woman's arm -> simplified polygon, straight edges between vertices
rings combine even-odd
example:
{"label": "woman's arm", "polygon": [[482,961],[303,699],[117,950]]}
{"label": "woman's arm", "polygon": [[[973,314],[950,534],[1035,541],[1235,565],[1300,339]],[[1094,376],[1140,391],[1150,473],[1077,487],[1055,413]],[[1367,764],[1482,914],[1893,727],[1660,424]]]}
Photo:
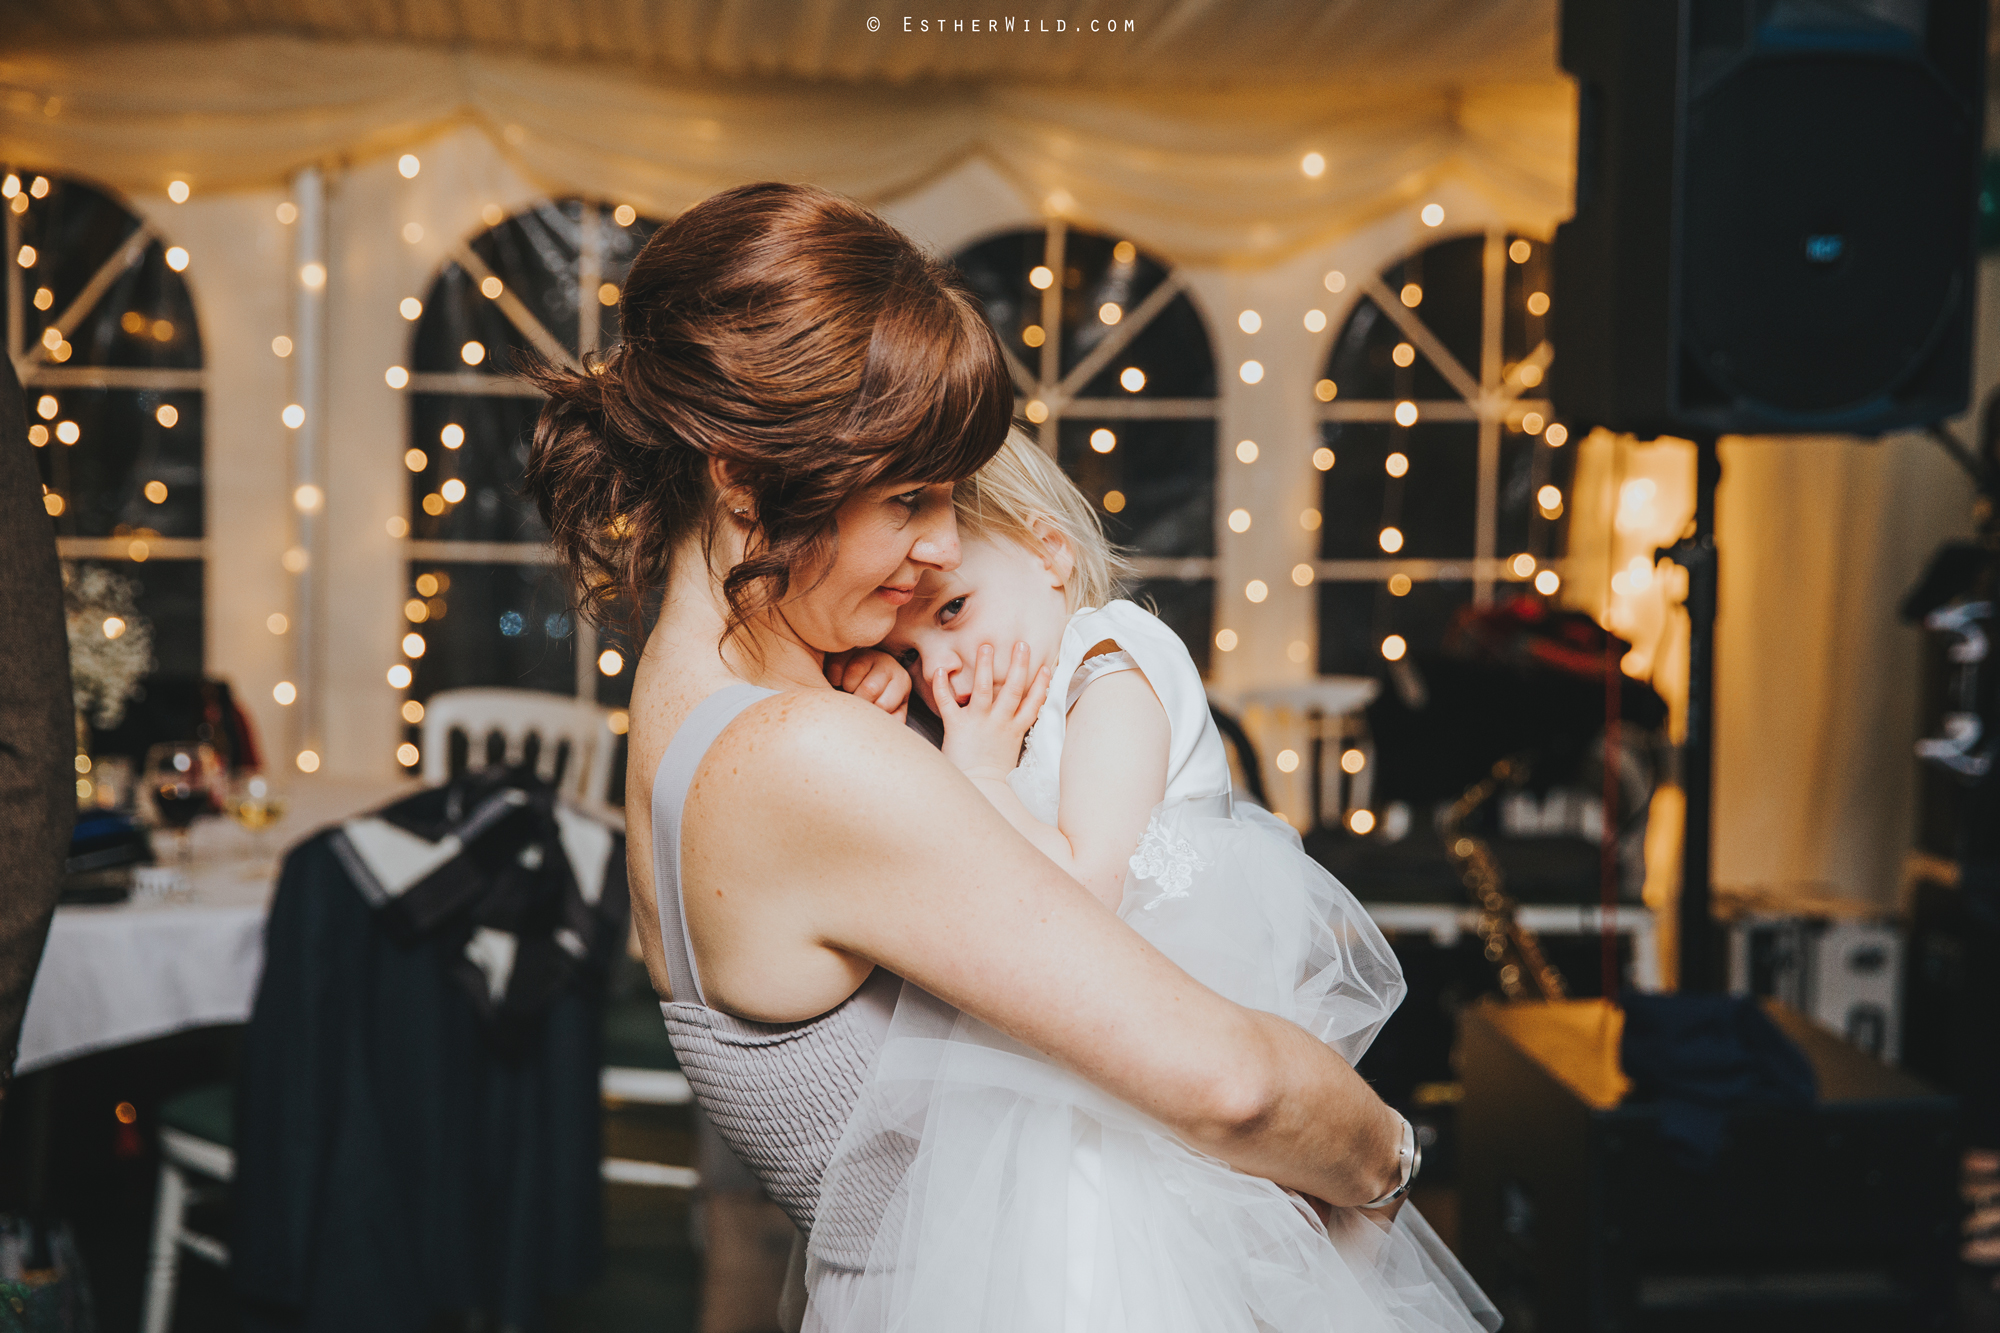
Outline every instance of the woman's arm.
{"label": "woman's arm", "polygon": [[1398,1119],[1339,1056],[1288,1021],[1230,1003],[1200,985],[1108,912],[1019,836],[956,768],[880,712],[830,692],[782,696],[751,709],[710,752],[689,799],[682,862],[688,912],[710,1001],[747,1017],[778,1021],[810,1017],[853,989],[857,964],[880,964],[1059,1062],[1174,1129],[1196,1146],[1246,1170],[1336,1203],[1365,1202],[1395,1184]]}

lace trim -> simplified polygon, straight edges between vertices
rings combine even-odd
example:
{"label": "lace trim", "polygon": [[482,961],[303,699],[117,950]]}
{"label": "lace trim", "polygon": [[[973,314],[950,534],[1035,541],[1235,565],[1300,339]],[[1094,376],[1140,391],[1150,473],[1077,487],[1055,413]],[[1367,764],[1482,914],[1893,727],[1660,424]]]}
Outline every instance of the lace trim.
{"label": "lace trim", "polygon": [[1133,874],[1157,884],[1162,892],[1144,905],[1144,910],[1152,910],[1168,900],[1187,897],[1194,873],[1206,865],[1190,841],[1161,826],[1155,815],[1150,818],[1146,831],[1128,864]]}

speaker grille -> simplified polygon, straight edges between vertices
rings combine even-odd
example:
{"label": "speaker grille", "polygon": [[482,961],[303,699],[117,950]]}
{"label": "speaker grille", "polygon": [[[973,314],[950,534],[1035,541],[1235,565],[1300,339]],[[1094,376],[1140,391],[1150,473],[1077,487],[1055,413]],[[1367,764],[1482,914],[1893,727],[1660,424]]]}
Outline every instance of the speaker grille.
{"label": "speaker grille", "polygon": [[[1684,158],[1682,317],[1690,363],[1723,395],[1779,415],[1827,414],[1884,401],[1916,371],[1970,290],[1967,245],[1972,216],[1967,171],[1973,130],[1934,74],[1915,60],[1818,54],[1756,56],[1716,81],[1691,107]],[[1683,384],[1684,401],[1708,397],[1695,385]]]}

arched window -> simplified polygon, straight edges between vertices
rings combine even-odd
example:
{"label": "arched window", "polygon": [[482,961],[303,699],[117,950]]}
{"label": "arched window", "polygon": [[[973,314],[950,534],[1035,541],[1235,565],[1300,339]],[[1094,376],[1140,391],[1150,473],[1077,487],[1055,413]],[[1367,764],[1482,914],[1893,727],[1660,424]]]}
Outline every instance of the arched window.
{"label": "arched window", "polygon": [[27,393],[29,430],[64,560],[112,564],[135,585],[137,607],[152,625],[156,669],[165,674],[200,675],[204,656],[203,354],[193,303],[182,274],[189,256],[104,190],[61,176],[6,168],[0,190],[5,227],[5,313],[8,349]]}
{"label": "arched window", "polygon": [[1044,229],[1009,232],[967,247],[955,256],[1005,347],[1019,396],[1016,412],[1035,425],[1041,442],[1104,514],[1111,539],[1133,550],[1142,581],[1133,595],[1150,600],[1183,638],[1198,664],[1207,670],[1214,591],[1217,385],[1210,343],[1202,318],[1170,266],[1130,242],[1056,223]]}
{"label": "arched window", "polygon": [[[539,516],[520,488],[541,395],[512,376],[521,354],[532,353],[562,365],[609,346],[619,336],[616,302],[631,261],[658,225],[629,208],[572,200],[545,202],[509,218],[490,208],[487,230],[455,250],[422,299],[406,299],[403,313],[416,323],[408,380],[410,433],[404,461],[410,476],[405,604],[408,689],[402,717],[413,726],[422,717],[422,701],[440,690],[471,686],[506,686],[566,693],[619,708],[628,703],[635,655],[628,644],[600,644],[590,627],[575,622]],[[399,756],[408,766],[417,763],[414,729]]]}
{"label": "arched window", "polygon": [[[1442,241],[1358,282],[1360,293],[1315,388],[1322,424],[1314,465],[1322,471],[1318,668],[1325,673],[1372,674],[1404,652],[1433,650],[1460,606],[1490,601],[1498,584],[1517,583],[1553,593],[1561,576],[1551,565],[1565,549],[1565,516],[1575,451],[1540,390],[1551,356],[1546,334],[1551,272],[1545,242],[1497,231]],[[1352,280],[1332,272],[1326,285],[1337,292]]]}

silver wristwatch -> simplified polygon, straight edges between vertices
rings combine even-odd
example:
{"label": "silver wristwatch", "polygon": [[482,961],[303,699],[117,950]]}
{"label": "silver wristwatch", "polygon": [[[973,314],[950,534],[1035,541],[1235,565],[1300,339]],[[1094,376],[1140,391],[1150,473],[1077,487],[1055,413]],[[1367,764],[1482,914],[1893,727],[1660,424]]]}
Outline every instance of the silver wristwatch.
{"label": "silver wristwatch", "polygon": [[1402,1199],[1407,1195],[1421,1166],[1421,1150],[1413,1127],[1407,1118],[1400,1117],[1402,1126],[1397,1155],[1399,1170],[1399,1182],[1393,1189],[1377,1198],[1358,1206],[1363,1208],[1374,1209],[1385,1207]]}

